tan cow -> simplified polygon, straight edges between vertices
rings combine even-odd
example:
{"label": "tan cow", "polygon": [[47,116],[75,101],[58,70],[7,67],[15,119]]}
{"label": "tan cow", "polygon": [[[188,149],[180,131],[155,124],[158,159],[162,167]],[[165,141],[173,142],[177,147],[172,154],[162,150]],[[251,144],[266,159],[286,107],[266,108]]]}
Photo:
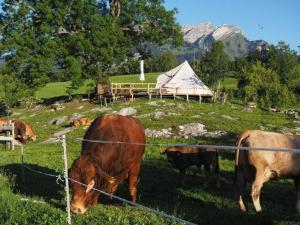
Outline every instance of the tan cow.
{"label": "tan cow", "polygon": [[70,126],[74,127],[81,126],[79,125],[87,126],[91,125],[91,121],[92,122],[90,118],[85,116],[77,119],[73,119],[70,124]]}
{"label": "tan cow", "polygon": [[[243,202],[242,195],[247,182],[252,183],[251,193],[252,199],[255,209],[257,212],[261,211],[260,198],[260,192],[263,184],[271,179],[283,179],[290,178],[294,179],[297,194],[296,207],[297,212],[300,213],[300,153],[289,151],[283,151],[249,150],[250,151],[237,149],[236,153],[235,172],[235,192],[241,210],[246,211],[246,208]],[[238,147],[262,148],[285,149],[291,148],[300,150],[300,136],[294,135],[288,135],[271,132],[267,132],[258,130],[246,130],[240,134],[237,143]]]}

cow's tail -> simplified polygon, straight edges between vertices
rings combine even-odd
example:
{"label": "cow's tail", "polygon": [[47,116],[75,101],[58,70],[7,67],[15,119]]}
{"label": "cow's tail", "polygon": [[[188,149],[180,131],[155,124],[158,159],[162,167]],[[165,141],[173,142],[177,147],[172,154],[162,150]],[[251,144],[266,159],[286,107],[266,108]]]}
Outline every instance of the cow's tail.
{"label": "cow's tail", "polygon": [[238,166],[239,162],[240,154],[240,150],[239,148],[244,140],[249,137],[249,136],[251,132],[252,131],[246,130],[242,132],[239,137],[236,143],[237,148],[236,151],[236,155],[235,166]]}

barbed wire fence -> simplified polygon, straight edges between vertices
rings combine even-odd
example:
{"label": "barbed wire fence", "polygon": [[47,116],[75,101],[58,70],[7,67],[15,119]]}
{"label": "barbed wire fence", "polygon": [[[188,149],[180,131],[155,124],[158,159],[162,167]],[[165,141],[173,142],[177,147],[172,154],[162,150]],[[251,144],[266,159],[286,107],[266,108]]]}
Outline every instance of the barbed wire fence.
{"label": "barbed wire fence", "polygon": [[[24,160],[24,147],[22,144],[20,147],[21,163],[21,169],[22,183],[25,179],[24,170],[25,168],[30,171],[36,173],[46,176],[52,177],[56,178],[56,183],[62,182],[66,185],[64,186],[65,194],[66,208],[67,216],[67,220],[68,224],[72,224],[71,217],[70,196],[70,192],[69,181],[71,181],[81,185],[87,188],[88,185],[76,180],[69,178],[68,175],[67,141],[82,142],[89,142],[101,144],[116,144],[139,145],[145,146],[168,147],[176,146],[179,147],[185,147],[210,148],[221,149],[230,151],[239,149],[240,150],[247,151],[251,150],[256,151],[275,151],[296,153],[300,153],[300,149],[292,148],[271,148],[261,147],[257,148],[241,147],[225,145],[218,145],[186,144],[180,144],[176,143],[170,144],[141,143],[117,141],[113,141],[91,140],[80,138],[66,139],[65,135],[57,138],[53,142],[61,142],[62,148],[62,156],[64,163],[64,170],[62,174],[53,174],[40,171],[31,168],[25,165]],[[105,192],[96,188],[92,188],[93,190],[110,197],[125,203],[142,209],[151,212],[155,214],[184,224],[191,225],[195,225],[195,223],[190,222],[174,216],[165,213],[165,212],[153,209],[137,203],[133,202],[110,193]],[[39,143],[43,145],[50,143]]]}

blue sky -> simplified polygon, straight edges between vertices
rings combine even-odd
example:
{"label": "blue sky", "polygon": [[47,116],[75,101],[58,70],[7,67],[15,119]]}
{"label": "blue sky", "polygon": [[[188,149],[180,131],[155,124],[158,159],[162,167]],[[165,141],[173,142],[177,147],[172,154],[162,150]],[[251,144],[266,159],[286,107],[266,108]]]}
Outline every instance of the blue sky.
{"label": "blue sky", "polygon": [[300,40],[300,0],[249,0],[251,1],[242,0],[165,0],[165,6],[167,9],[171,9],[175,7],[178,9],[177,20],[181,25],[186,24],[197,24],[203,21],[210,21],[215,26],[219,26],[225,23],[228,24],[237,25],[249,40],[253,40],[262,39],[271,44],[276,44],[281,40],[285,41],[293,49],[299,52]]}

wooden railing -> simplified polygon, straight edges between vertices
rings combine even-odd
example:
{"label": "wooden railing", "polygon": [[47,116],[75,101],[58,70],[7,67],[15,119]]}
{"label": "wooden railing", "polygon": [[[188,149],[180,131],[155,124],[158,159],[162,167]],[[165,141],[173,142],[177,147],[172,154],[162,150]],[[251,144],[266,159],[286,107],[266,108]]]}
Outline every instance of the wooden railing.
{"label": "wooden railing", "polygon": [[14,150],[14,141],[15,137],[14,130],[14,123],[10,123],[12,122],[10,120],[7,125],[4,125],[0,126],[0,132],[4,133],[5,134],[0,134],[0,141],[6,142],[6,147],[11,149]]}
{"label": "wooden railing", "polygon": [[129,95],[140,92],[145,92],[149,94],[157,90],[155,89],[156,83],[111,83],[110,89],[112,94],[131,94]]}
{"label": "wooden railing", "polygon": [[[159,95],[161,99],[162,97],[163,96],[173,96],[175,100],[178,95],[182,96],[186,96],[187,101],[188,100],[190,95],[191,96],[195,96],[195,94],[188,93],[178,93],[178,89],[176,88],[154,88],[156,87],[156,83],[111,83],[110,86],[110,90],[113,97],[113,99],[117,99],[117,96],[123,95],[127,95],[131,96],[132,100],[136,95],[142,94],[143,95],[148,95],[150,100],[152,95]],[[203,96],[211,96],[211,94],[196,94],[199,98],[200,103]],[[190,89],[194,90],[194,87]]]}

